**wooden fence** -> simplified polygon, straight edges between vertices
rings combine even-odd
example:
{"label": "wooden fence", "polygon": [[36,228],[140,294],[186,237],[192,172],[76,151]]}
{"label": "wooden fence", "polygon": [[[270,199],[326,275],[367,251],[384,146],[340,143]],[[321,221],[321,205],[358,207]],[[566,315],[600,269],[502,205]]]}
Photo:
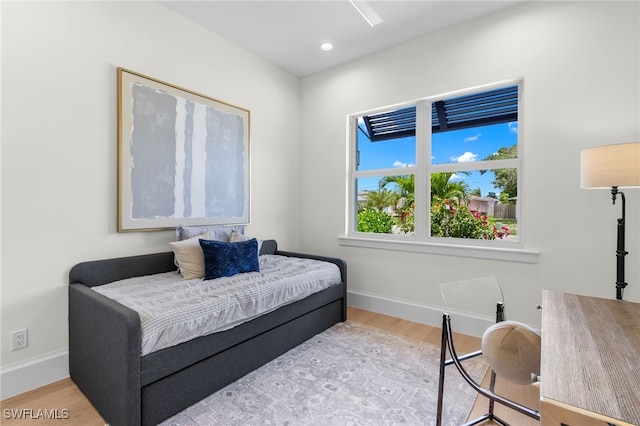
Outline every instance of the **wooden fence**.
{"label": "wooden fence", "polygon": [[496,204],[494,207],[494,217],[502,219],[516,219],[516,204]]}

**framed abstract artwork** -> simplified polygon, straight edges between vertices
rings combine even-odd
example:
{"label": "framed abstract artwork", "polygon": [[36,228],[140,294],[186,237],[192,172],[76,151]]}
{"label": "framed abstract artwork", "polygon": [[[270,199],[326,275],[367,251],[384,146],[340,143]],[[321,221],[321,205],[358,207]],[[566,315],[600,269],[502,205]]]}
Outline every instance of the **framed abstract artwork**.
{"label": "framed abstract artwork", "polygon": [[118,105],[118,231],[160,230],[186,225],[244,224],[249,223],[249,185],[250,181],[249,142],[250,111],[119,67],[117,71]]}

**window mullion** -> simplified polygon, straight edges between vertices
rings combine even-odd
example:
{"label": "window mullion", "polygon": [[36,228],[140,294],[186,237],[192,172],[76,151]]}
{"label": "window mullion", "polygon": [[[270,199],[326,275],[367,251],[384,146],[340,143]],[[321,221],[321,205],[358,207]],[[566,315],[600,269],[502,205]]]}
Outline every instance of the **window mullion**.
{"label": "window mullion", "polygon": [[387,176],[406,175],[415,174],[416,167],[406,166],[408,167],[401,167],[382,169],[377,169],[358,171],[353,171],[353,177],[357,178],[361,178],[381,176]]}
{"label": "window mullion", "polygon": [[430,160],[431,104],[427,101],[421,101],[416,106],[416,162],[417,168],[415,178],[415,191],[414,198],[415,202],[414,221],[414,233],[420,240],[428,235],[428,229],[427,225],[429,220],[428,215],[429,214],[428,203],[430,190],[429,186],[428,171]]}
{"label": "window mullion", "polygon": [[517,157],[512,159],[491,160],[485,161],[479,161],[460,163],[455,163],[435,164],[431,166],[431,172],[435,173],[446,172],[452,172],[474,170],[490,170],[508,168],[519,168],[521,161]]}
{"label": "window mullion", "polygon": [[358,118],[353,116],[349,118],[348,149],[349,149],[347,157],[348,162],[347,167],[347,198],[346,203],[347,207],[346,212],[347,217],[345,221],[346,225],[345,233],[349,234],[356,228],[357,216],[357,206],[358,200],[356,180],[357,160],[358,156],[357,137],[358,126],[357,125]]}

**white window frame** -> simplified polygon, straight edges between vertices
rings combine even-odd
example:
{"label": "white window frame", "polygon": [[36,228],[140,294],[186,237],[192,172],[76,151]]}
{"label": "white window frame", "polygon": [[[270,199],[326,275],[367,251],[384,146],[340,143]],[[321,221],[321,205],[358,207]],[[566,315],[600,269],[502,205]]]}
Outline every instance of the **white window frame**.
{"label": "white window frame", "polygon": [[[339,237],[339,244],[347,246],[417,252],[532,263],[536,263],[540,253],[536,250],[525,249],[525,225],[522,206],[526,201],[523,190],[524,145],[523,136],[523,80],[518,78],[510,80],[429,97],[354,114],[348,115],[348,148],[347,193],[345,234]],[[518,223],[518,235],[516,240],[483,240],[460,238],[430,237],[430,197],[418,194],[430,194],[430,173],[450,171],[489,170],[502,168],[516,168],[518,176],[518,201],[516,205],[516,215]],[[431,117],[432,102],[513,85],[518,85],[518,156],[514,159],[509,159],[461,163],[431,164]],[[414,235],[403,235],[357,232],[357,204],[356,183],[359,178],[405,174],[415,174],[415,217],[427,218],[427,220],[415,220]],[[358,118],[364,116],[405,107],[416,106],[416,164],[402,169],[395,168],[368,170],[357,170],[357,146]]]}

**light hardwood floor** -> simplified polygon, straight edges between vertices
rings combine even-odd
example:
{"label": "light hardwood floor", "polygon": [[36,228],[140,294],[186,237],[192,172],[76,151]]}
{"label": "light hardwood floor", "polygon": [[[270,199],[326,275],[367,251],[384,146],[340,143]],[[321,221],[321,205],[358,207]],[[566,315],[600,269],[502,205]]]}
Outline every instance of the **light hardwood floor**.
{"label": "light hardwood floor", "polygon": [[[34,425],[97,426],[104,426],[105,422],[82,393],[69,378],[0,402],[1,413],[0,424],[10,426]],[[376,313],[349,307],[347,319],[438,346],[441,341],[441,329]],[[533,386],[520,386],[497,380],[496,391],[503,396],[538,410],[539,402],[538,389]],[[537,421],[500,405],[496,405],[495,414],[510,424],[521,426],[538,425]],[[480,339],[462,335],[455,335],[455,345],[459,355],[480,349]],[[485,413],[488,405],[487,399],[479,395],[469,418],[475,418]],[[496,422],[486,422],[482,425],[496,425]],[[20,419],[14,418],[20,414],[27,418]],[[47,421],[46,417],[58,417]],[[458,374],[453,371],[447,374]]]}

